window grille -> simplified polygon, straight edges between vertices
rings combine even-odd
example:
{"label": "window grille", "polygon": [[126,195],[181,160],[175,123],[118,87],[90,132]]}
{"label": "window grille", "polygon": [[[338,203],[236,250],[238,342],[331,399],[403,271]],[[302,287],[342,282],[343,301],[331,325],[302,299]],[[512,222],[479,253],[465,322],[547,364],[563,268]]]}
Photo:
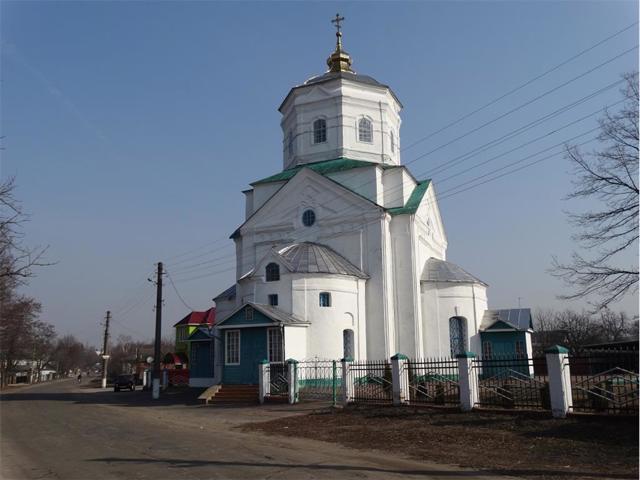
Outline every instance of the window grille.
{"label": "window grille", "polygon": [[225,364],[232,365],[236,365],[240,363],[240,330],[231,330],[226,332],[225,351]]}
{"label": "window grille", "polygon": [[283,353],[282,330],[279,328],[270,328],[267,330],[268,344],[268,358],[269,362],[283,362]]}
{"label": "window grille", "polygon": [[492,354],[492,345],[490,341],[483,341],[482,346],[482,352],[483,358],[491,358]]}
{"label": "window grille", "polygon": [[266,281],[268,282],[275,281],[279,281],[280,279],[280,274],[279,265],[275,263],[269,263],[266,267]]}
{"label": "window grille", "polygon": [[250,321],[254,320],[253,319],[253,308],[249,306],[245,309],[245,320]]}
{"label": "window grille", "polygon": [[269,294],[268,297],[268,301],[269,305],[274,306],[278,306],[278,295],[276,294]]}
{"label": "window grille", "polygon": [[372,143],[372,123],[369,119],[365,118],[361,118],[358,122],[358,141],[363,142]]}
{"label": "window grille", "polygon": [[466,319],[463,317],[453,317],[449,319],[450,337],[450,352],[452,357],[466,352],[467,336]]}
{"label": "window grille", "polygon": [[330,307],[331,305],[331,297],[330,293],[326,292],[321,292],[319,295],[319,306],[322,307]]}
{"label": "window grille", "polygon": [[304,225],[308,227],[312,226],[315,222],[316,217],[314,211],[309,209],[303,212],[302,221]]}
{"label": "window grille", "polygon": [[313,144],[323,143],[327,141],[327,135],[326,120],[322,119],[316,119],[313,124]]}

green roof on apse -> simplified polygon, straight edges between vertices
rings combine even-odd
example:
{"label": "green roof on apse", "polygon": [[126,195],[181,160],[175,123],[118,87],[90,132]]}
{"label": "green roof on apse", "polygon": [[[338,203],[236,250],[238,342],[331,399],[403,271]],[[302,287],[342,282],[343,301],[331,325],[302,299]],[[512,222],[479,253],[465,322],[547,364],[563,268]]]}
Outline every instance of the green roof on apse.
{"label": "green roof on apse", "polygon": [[299,171],[303,168],[309,168],[317,173],[323,175],[357,168],[373,166],[379,166],[385,169],[392,168],[398,168],[401,166],[393,165],[386,165],[381,163],[350,159],[342,157],[336,159],[304,164],[288,169],[276,174],[251,183],[252,186],[267,183],[286,181],[292,178]]}
{"label": "green roof on apse", "polygon": [[417,210],[431,182],[430,178],[425,180],[421,181],[420,180],[414,189],[406,203],[403,207],[396,207],[387,209],[387,212],[392,215],[410,214],[414,214]]}

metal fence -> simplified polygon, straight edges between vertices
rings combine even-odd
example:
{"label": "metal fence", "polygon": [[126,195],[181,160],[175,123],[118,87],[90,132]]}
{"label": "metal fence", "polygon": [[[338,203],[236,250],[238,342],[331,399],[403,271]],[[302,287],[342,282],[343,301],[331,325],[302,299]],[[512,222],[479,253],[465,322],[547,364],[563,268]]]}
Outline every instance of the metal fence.
{"label": "metal fence", "polygon": [[381,404],[391,404],[393,401],[393,392],[391,362],[384,360],[379,361],[361,361],[352,363],[349,369],[350,381],[353,385],[353,392],[352,401],[356,403]]}
{"label": "metal fence", "polygon": [[450,406],[459,405],[458,360],[449,358],[439,359],[411,359],[404,363],[404,367],[407,371],[408,382],[409,404],[446,405]]}
{"label": "metal fence", "polygon": [[[492,356],[485,358],[478,358],[473,361],[472,368],[476,371],[478,380],[478,406],[494,408],[516,408],[550,410],[549,382],[546,374],[546,361],[544,357],[529,358],[525,357],[504,357]],[[543,375],[537,372],[545,372]]]}
{"label": "metal fence", "polygon": [[330,400],[334,405],[338,403],[342,397],[342,366],[341,362],[334,360],[321,360],[316,359],[312,360],[302,361],[297,364],[298,395],[301,400]]}
{"label": "metal fence", "polygon": [[639,402],[638,353],[633,351],[593,351],[578,355],[566,357],[571,374],[572,394],[572,408],[574,412],[604,413],[611,414],[638,414]]}
{"label": "metal fence", "polygon": [[269,392],[269,396],[288,396],[289,383],[288,380],[288,365],[284,362],[271,362],[269,365],[269,381],[270,385]]}

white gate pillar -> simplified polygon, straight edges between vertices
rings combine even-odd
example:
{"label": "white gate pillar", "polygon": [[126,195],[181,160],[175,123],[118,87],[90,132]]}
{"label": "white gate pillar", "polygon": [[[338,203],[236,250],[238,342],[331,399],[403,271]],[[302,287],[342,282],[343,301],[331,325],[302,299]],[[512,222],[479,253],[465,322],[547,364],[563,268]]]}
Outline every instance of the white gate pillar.
{"label": "white gate pillar", "polygon": [[293,404],[298,402],[298,381],[297,368],[298,362],[294,359],[288,359],[286,363],[287,363],[287,370],[288,392],[288,400],[289,404]]}
{"label": "white gate pillar", "polygon": [[344,406],[348,405],[349,403],[353,401],[354,389],[354,380],[351,374],[351,366],[353,359],[349,357],[341,359],[342,367],[342,385],[343,389],[342,396],[342,402]]}
{"label": "white gate pillar", "polygon": [[258,377],[259,381],[259,399],[260,405],[264,403],[266,398],[270,393],[270,366],[269,361],[265,359],[258,365],[259,373]]}
{"label": "white gate pillar", "polygon": [[398,353],[391,357],[392,376],[393,396],[393,405],[396,406],[408,403],[410,398],[409,391],[408,359],[408,357],[400,353]]}
{"label": "white gate pillar", "polygon": [[570,369],[567,359],[568,355],[568,348],[556,345],[545,350],[549,382],[549,391],[552,413],[553,417],[564,418],[571,411],[572,399],[572,391]]}
{"label": "white gate pillar", "polygon": [[476,355],[472,352],[467,352],[456,355],[458,361],[459,379],[460,405],[462,411],[471,411],[479,400],[478,381],[478,377],[477,370],[473,368],[473,360]]}

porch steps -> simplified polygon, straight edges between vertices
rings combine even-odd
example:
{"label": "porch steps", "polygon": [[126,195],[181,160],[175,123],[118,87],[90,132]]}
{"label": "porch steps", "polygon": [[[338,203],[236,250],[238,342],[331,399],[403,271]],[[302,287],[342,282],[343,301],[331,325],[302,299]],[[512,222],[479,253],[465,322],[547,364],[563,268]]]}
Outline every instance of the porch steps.
{"label": "porch steps", "polygon": [[218,385],[219,389],[210,397],[206,403],[211,404],[256,404],[259,400],[258,396],[259,392],[259,389],[257,385]]}
{"label": "porch steps", "polygon": [[200,396],[199,394],[198,400],[202,401],[205,404],[209,403],[209,402],[216,394],[220,389],[222,385],[213,385],[205,390]]}

